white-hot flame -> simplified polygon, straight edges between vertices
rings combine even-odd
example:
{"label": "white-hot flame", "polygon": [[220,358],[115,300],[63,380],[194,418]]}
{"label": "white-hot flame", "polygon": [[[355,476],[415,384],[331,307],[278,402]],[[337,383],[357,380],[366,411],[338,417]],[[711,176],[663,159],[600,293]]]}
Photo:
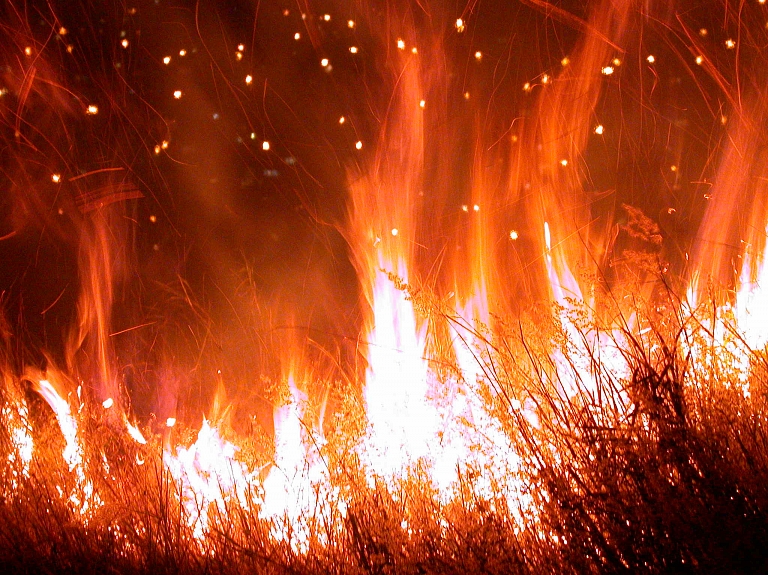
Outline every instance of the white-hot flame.
{"label": "white-hot flame", "polygon": [[252,477],[246,466],[235,458],[237,448],[230,442],[223,439],[216,428],[211,426],[205,418],[196,440],[189,448],[178,446],[175,454],[167,450],[164,454],[164,462],[179,488],[181,502],[185,510],[187,523],[193,530],[193,536],[199,540],[203,539],[209,528],[209,518],[212,507],[222,513],[226,512],[228,502],[234,499],[243,507],[247,508],[250,501],[249,492],[252,481]]}
{"label": "white-hot flame", "polygon": [[[361,457],[366,458],[372,472],[385,478],[393,478],[419,459],[428,455],[430,444],[434,442],[438,424],[435,411],[428,401],[428,369],[425,357],[424,330],[418,329],[412,302],[408,300],[404,291],[398,289],[382,269],[392,269],[392,262],[385,261],[380,251],[379,256],[380,269],[376,274],[373,295],[373,310],[374,324],[368,337],[368,366],[364,391],[365,405],[369,423],[369,429]],[[407,281],[405,265],[401,259],[395,269],[401,279]]]}
{"label": "white-hot flame", "polygon": [[331,503],[330,484],[327,471],[318,451],[324,441],[319,431],[312,432],[312,423],[305,420],[308,397],[296,385],[292,374],[288,379],[289,401],[274,410],[275,440],[275,451],[274,462],[263,484],[264,499],[259,515],[273,520],[271,534],[276,540],[288,540],[295,552],[305,552],[312,532],[306,522],[308,518],[320,519],[328,517]]}
{"label": "white-hot flame", "polygon": [[2,419],[7,425],[13,449],[8,455],[8,462],[12,477],[12,488],[16,489],[19,481],[28,478],[33,454],[34,442],[29,430],[29,424],[28,419],[29,413],[25,402],[21,399],[16,403],[8,403],[2,407]]}
{"label": "white-hot flame", "polygon": [[101,500],[94,490],[92,481],[87,477],[83,455],[83,451],[78,441],[78,429],[77,422],[72,414],[69,403],[61,396],[47,379],[37,380],[36,390],[45,400],[54,412],[60,429],[65,441],[65,447],[62,455],[69,468],[75,475],[77,482],[77,488],[69,495],[69,500],[81,514],[85,515],[92,508],[101,506]]}

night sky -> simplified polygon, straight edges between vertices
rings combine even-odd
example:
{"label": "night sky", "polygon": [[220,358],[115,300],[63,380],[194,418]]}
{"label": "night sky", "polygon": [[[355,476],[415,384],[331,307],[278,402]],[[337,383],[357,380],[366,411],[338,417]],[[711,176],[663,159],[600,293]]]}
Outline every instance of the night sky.
{"label": "night sky", "polygon": [[[541,251],[533,213],[548,206],[561,181],[578,181],[578,205],[607,249],[601,260],[608,283],[622,274],[621,254],[634,240],[621,230],[628,216],[621,204],[633,205],[658,224],[664,241],[659,256],[673,275],[683,276],[713,189],[727,187],[722,168],[729,141],[742,136],[747,156],[730,210],[746,213],[761,173],[765,107],[763,92],[768,9],[759,2],[679,1],[613,2],[627,14],[623,30],[600,47],[601,88],[595,102],[583,106],[564,89],[550,101],[541,91],[555,92],[575,50],[586,41],[609,2],[477,1],[445,2],[166,1],[3,1],[0,8],[0,291],[15,368],[65,362],[74,339],[83,343],[75,356],[79,374],[97,373],[93,326],[78,327],[78,296],[88,290],[112,301],[109,330],[115,378],[126,386],[138,416],[205,407],[219,381],[251,411],[270,411],[261,376],[280,375],[287,345],[298,348],[322,378],[339,378],[361,369],[358,348],[364,305],[347,241],[350,183],[370,172],[379,160],[397,165],[382,143],[399,130],[388,119],[405,57],[419,58],[423,80],[424,160],[415,244],[416,279],[445,294],[451,289],[445,273],[464,246],[473,212],[472,186],[481,176],[489,190],[484,206],[497,222],[488,239],[498,254],[496,273],[508,282],[510,301],[535,297]],[[530,127],[554,105],[573,111],[590,135],[576,157],[565,158],[572,180],[550,175],[548,133]],[[746,215],[718,240],[736,248]],[[577,221],[563,209],[559,221]]]}

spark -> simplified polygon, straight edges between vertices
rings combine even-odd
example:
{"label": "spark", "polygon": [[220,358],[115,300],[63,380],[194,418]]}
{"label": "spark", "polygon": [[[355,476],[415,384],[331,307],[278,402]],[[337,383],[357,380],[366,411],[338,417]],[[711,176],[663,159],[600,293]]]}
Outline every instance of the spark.
{"label": "spark", "polygon": [[92,104],[88,106],[86,110],[86,114],[91,115],[96,115],[98,112],[98,106]]}
{"label": "spark", "polygon": [[344,116],[341,116],[338,121],[339,124],[344,124],[346,120]]}
{"label": "spark", "polygon": [[473,209],[475,212],[479,212],[480,210],[480,206],[477,204],[476,203],[473,207]]}
{"label": "spark", "polygon": [[348,20],[347,23],[348,28],[352,29],[355,28],[355,24],[354,20]]}
{"label": "spark", "polygon": [[400,39],[397,40],[397,45],[398,49],[403,50],[405,49],[405,44],[404,40]]}
{"label": "spark", "polygon": [[244,43],[243,45],[242,43],[237,46],[237,50],[240,52],[243,52],[244,50]]}
{"label": "spark", "polygon": [[161,150],[161,149],[160,145],[155,145],[154,150],[155,154],[158,155],[160,154]]}
{"label": "spark", "polygon": [[107,399],[103,401],[102,406],[104,409],[108,409],[112,407],[114,404],[114,400],[111,398],[107,398]]}
{"label": "spark", "polygon": [[414,55],[418,53],[418,51],[416,47],[412,47],[411,51],[412,55],[413,53]]}
{"label": "spark", "polygon": [[566,167],[568,164],[568,160],[566,159],[562,159],[560,162],[560,164],[564,167]]}
{"label": "spark", "polygon": [[425,108],[426,103],[424,99],[420,100],[419,105],[421,108]]}
{"label": "spark", "polygon": [[349,49],[349,51],[353,54],[357,54],[358,52],[358,48],[355,46],[351,46]]}
{"label": "spark", "polygon": [[173,93],[173,97],[176,99],[180,99],[182,96],[182,91],[180,90],[175,90]]}
{"label": "spark", "polygon": [[270,149],[270,142],[265,140],[265,141],[262,142],[262,150],[267,151]]}
{"label": "spark", "polygon": [[725,42],[726,47],[729,49],[731,49],[735,48],[736,44],[735,41],[729,38]]}
{"label": "spark", "polygon": [[30,47],[25,47],[24,52],[26,56],[31,56],[32,54],[32,48]]}
{"label": "spark", "polygon": [[168,417],[166,421],[166,426],[170,428],[175,426],[176,422],[176,418],[172,417]]}
{"label": "spark", "polygon": [[243,57],[243,54],[240,52],[236,52],[235,55],[236,60],[241,61]]}
{"label": "spark", "polygon": [[562,58],[561,63],[562,66],[567,66],[570,64],[570,60],[569,57],[566,56]]}
{"label": "spark", "polygon": [[56,173],[55,173],[53,174],[52,174],[51,178],[54,183],[59,183],[61,179],[61,178],[60,174]]}
{"label": "spark", "polygon": [[391,231],[392,236],[397,236],[399,232],[400,231],[396,228],[393,228]]}
{"label": "spark", "polygon": [[355,147],[357,150],[361,150],[363,146],[363,145],[362,141],[357,141],[355,145]]}
{"label": "spark", "polygon": [[329,64],[329,59],[327,58],[323,58],[320,63],[322,67],[327,67]]}
{"label": "spark", "polygon": [[164,64],[167,65],[170,63],[171,59],[171,57],[169,56],[165,56],[162,61],[163,61]]}
{"label": "spark", "polygon": [[602,135],[604,132],[604,127],[601,123],[594,128],[594,133],[600,135]]}
{"label": "spark", "polygon": [[323,19],[324,21],[329,22],[331,19],[331,15],[326,13],[325,15],[324,13]]}
{"label": "spark", "polygon": [[251,84],[253,79],[251,75],[247,75],[245,78],[245,83],[249,85]]}
{"label": "spark", "polygon": [[482,60],[483,55],[481,51],[476,51],[474,55],[475,59],[478,61]]}
{"label": "spark", "polygon": [[678,168],[679,167],[675,165],[671,165],[670,168],[671,171],[673,172],[677,172]]}
{"label": "spark", "polygon": [[550,80],[550,78],[548,74],[544,74],[541,79],[541,82],[544,84],[548,84]]}
{"label": "spark", "polygon": [[121,42],[121,46],[124,48],[126,48],[129,46],[129,42],[127,39],[123,39]]}
{"label": "spark", "polygon": [[294,35],[294,40],[298,40],[297,41],[301,38],[301,34],[298,32],[297,31]]}
{"label": "spark", "polygon": [[73,52],[74,48],[75,47],[71,44],[67,46],[67,52],[71,54]]}
{"label": "spark", "polygon": [[621,66],[622,63],[620,59],[619,58],[615,58],[612,60],[612,64],[617,67]]}
{"label": "spark", "polygon": [[155,223],[157,222],[157,218],[156,215],[153,214],[149,216],[149,220],[151,223]]}
{"label": "spark", "polygon": [[614,72],[614,68],[611,66],[606,66],[601,69],[602,74],[608,76],[608,75],[612,75]]}
{"label": "spark", "polygon": [[63,36],[67,34],[68,32],[68,31],[65,27],[61,26],[59,30],[59,35]]}
{"label": "spark", "polygon": [[471,92],[467,91],[463,94],[463,96],[465,100],[469,100],[470,98],[470,93]]}
{"label": "spark", "polygon": [[455,23],[456,30],[460,33],[465,31],[465,24],[462,18],[458,18]]}
{"label": "spark", "polygon": [[705,28],[701,28],[699,31],[699,35],[703,37],[707,36],[708,34],[708,30]]}
{"label": "spark", "polygon": [[655,56],[653,55],[649,55],[646,59],[648,63],[652,64],[655,63]]}
{"label": "spark", "polygon": [[513,240],[517,240],[519,237],[519,235],[517,231],[515,230],[511,230],[509,234],[510,239]]}
{"label": "spark", "polygon": [[169,142],[165,140],[161,142],[161,148],[163,149],[167,149],[169,145]]}
{"label": "spark", "polygon": [[530,82],[526,82],[523,86],[523,91],[528,92],[530,92],[532,89]]}
{"label": "spark", "polygon": [[699,56],[697,56],[695,60],[696,64],[701,65],[703,62],[703,58],[700,54]]}
{"label": "spark", "polygon": [[251,140],[255,140],[256,138],[256,134],[255,132],[251,132],[250,134],[250,138]]}
{"label": "spark", "polygon": [[469,209],[467,205],[463,205],[462,204],[461,209],[463,212],[468,212]]}
{"label": "spark", "polygon": [[285,8],[282,13],[284,17],[286,17],[290,15],[290,10],[286,8]]}
{"label": "spark", "polygon": [[183,57],[186,56],[187,52],[185,49],[181,49],[179,52],[179,56]]}

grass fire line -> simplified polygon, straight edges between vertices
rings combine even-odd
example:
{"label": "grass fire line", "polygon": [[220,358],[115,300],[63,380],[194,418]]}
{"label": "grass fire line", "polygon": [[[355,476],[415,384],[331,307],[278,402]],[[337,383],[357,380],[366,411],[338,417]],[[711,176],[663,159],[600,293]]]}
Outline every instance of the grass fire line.
{"label": "grass fire line", "polygon": [[[655,6],[634,0],[594,0],[583,5],[522,0],[513,15],[492,1],[455,10],[433,1],[384,0],[363,6],[264,3],[244,35],[241,12],[201,1],[187,11],[139,1],[136,8],[108,3],[91,16],[87,5],[9,0],[0,55],[1,177],[10,191],[0,219],[0,246],[37,254],[8,260],[12,278],[0,296],[0,571],[24,573],[619,573],[753,573],[768,570],[768,306],[765,252],[768,227],[764,121],[767,116],[764,0],[736,6],[717,0]],[[314,295],[332,292],[344,268],[351,277],[349,311]],[[539,45],[517,61],[517,31],[526,21]],[[29,279],[47,264],[53,276],[30,288]],[[238,273],[229,269],[248,248],[255,254]],[[225,158],[237,158],[243,173],[231,178]],[[329,251],[327,269],[313,266],[323,249]],[[227,137],[226,151],[204,139]]]}

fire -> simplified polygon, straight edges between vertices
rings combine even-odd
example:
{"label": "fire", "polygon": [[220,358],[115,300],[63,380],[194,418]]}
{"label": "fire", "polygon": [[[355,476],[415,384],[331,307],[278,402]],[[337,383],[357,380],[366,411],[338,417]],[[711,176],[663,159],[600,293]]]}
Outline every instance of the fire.
{"label": "fire", "polygon": [[64,459],[67,463],[71,471],[83,464],[82,450],[78,443],[77,434],[77,424],[71,413],[69,404],[56,391],[48,380],[44,379],[38,381],[38,388],[37,390],[46,401],[54,412],[66,444],[63,454]]}
{"label": "fire", "polygon": [[333,504],[344,505],[330,489],[328,470],[319,451],[323,444],[322,431],[312,429],[312,424],[308,421],[306,410],[308,398],[296,385],[293,375],[288,375],[288,396],[286,404],[276,408],[274,412],[275,438],[275,452],[274,461],[262,485],[263,499],[259,514],[272,522],[272,535],[276,540],[289,541],[294,551],[305,551],[314,529],[308,524],[308,517],[321,522],[328,521],[330,514],[329,506]]}
{"label": "fire", "polygon": [[[640,371],[665,358],[684,359],[711,374],[729,373],[722,387],[732,386],[747,399],[756,394],[750,386],[768,342],[768,214],[764,171],[753,158],[766,159],[756,128],[768,114],[768,97],[725,98],[736,110],[728,124],[717,175],[680,282],[670,280],[667,230],[638,208],[616,202],[614,188],[598,191],[590,172],[590,153],[628,129],[604,111],[607,92],[629,74],[634,3],[605,0],[590,6],[585,21],[559,8],[553,12],[580,32],[579,41],[524,83],[525,110],[501,129],[456,107],[482,101],[482,91],[447,69],[449,43],[474,38],[475,13],[449,14],[444,31],[420,39],[415,16],[387,14],[387,32],[377,31],[387,54],[377,80],[386,104],[373,103],[375,130],[344,109],[331,111],[347,154],[348,208],[336,228],[347,244],[359,292],[359,333],[338,338],[354,344],[354,359],[334,355],[338,369],[359,393],[362,425],[349,433],[352,448],[336,454],[330,427],[312,407],[313,366],[298,360],[300,345],[276,345],[277,364],[293,366],[282,377],[284,396],[273,405],[272,446],[253,456],[240,431],[259,427],[258,418],[200,418],[194,439],[183,440],[194,420],[181,392],[148,366],[176,362],[176,353],[195,357],[178,369],[180,379],[206,381],[207,354],[224,356],[244,343],[214,333],[212,314],[192,296],[181,276],[169,299],[183,302],[178,338],[161,334],[166,309],[135,312],[158,317],[133,321],[126,286],[144,263],[126,247],[139,243],[127,230],[152,224],[152,234],[170,217],[129,211],[125,203],[145,199],[123,168],[100,168],[71,177],[46,165],[42,179],[60,195],[75,190],[65,207],[78,213],[60,234],[72,234],[77,271],[77,309],[60,352],[62,369],[42,350],[49,371],[14,369],[3,355],[2,384],[9,390],[0,414],[7,428],[10,485],[1,489],[8,498],[34,479],[41,442],[36,442],[35,401],[20,391],[27,381],[50,409],[64,443],[59,459],[67,472],[47,476],[72,515],[85,526],[102,519],[114,534],[126,529],[110,520],[120,483],[116,468],[139,478],[153,477],[170,494],[160,507],[180,511],[178,530],[212,557],[216,551],[208,542],[249,537],[248,520],[266,527],[270,544],[310,557],[311,546],[330,547],[335,535],[358,528],[358,508],[368,492],[396,507],[403,541],[417,537],[414,482],[432,497],[429,513],[440,518],[440,536],[450,537],[449,515],[466,502],[504,516],[512,532],[567,546],[554,532],[539,531],[538,519],[555,496],[546,474],[564,470],[577,475],[594,453],[568,453],[566,436],[591,416],[617,428],[633,418]],[[332,28],[339,21],[346,35],[363,27],[343,15],[301,16],[315,51],[306,58],[324,82],[353,60],[362,68],[372,52],[363,33],[343,53],[320,50],[316,25]],[[292,139],[258,136],[252,121],[236,141],[263,162],[278,162]],[[672,197],[686,175],[686,164],[672,148],[659,163]],[[163,390],[140,408],[130,403],[135,370]],[[498,57],[493,46],[466,46],[466,70],[487,68]],[[641,48],[637,73],[657,77],[667,58]],[[262,402],[253,374],[236,372],[237,397]],[[170,135],[151,135],[152,161],[165,161]],[[240,69],[234,95],[245,100],[255,77]],[[158,331],[123,346],[116,338],[153,325]],[[217,285],[238,321],[253,310],[229,301],[225,287]],[[196,91],[171,83],[173,99],[194,100]],[[703,377],[693,369],[681,376],[684,385],[701,386]],[[675,330],[682,349],[664,349],[664,335]],[[114,115],[88,104],[89,123]],[[271,327],[249,331],[250,341],[266,339]],[[739,53],[744,43],[728,39],[724,48]],[[245,65],[244,45],[239,45],[234,66]],[[216,393],[213,412],[223,413],[223,394]],[[190,402],[209,402],[201,386]],[[371,554],[375,544],[360,543],[360,555]],[[697,55],[700,73],[712,58]],[[191,47],[187,63],[205,56]],[[264,80],[263,107],[272,96]],[[262,172],[278,178],[282,165]],[[455,153],[458,169],[442,157]],[[291,154],[282,163],[293,167],[298,160]],[[672,215],[679,209],[665,205],[662,214]],[[240,217],[229,197],[225,208]],[[629,431],[649,428],[643,420]],[[152,237],[153,255],[162,250]],[[489,100],[486,114],[499,107]],[[730,89],[714,72],[715,83]]]}
{"label": "fire", "polygon": [[[420,458],[428,456],[430,443],[434,440],[437,427],[436,415],[427,400],[428,393],[427,380],[428,369],[424,354],[424,331],[417,329],[413,306],[384,271],[377,271],[373,292],[373,326],[368,336],[368,365],[364,390],[366,412],[370,426],[364,447],[364,454],[374,472],[386,478],[394,477]],[[387,269],[387,262],[380,258],[381,270]],[[404,271],[403,261],[395,269]]]}
{"label": "fire", "polygon": [[203,419],[202,427],[198,433],[196,441],[189,447],[178,446],[175,452],[166,449],[163,459],[166,466],[179,488],[179,496],[185,511],[186,522],[193,529],[193,537],[198,540],[203,540],[209,528],[209,520],[212,512],[227,513],[233,500],[247,509],[250,502],[250,490],[252,483],[252,475],[244,465],[236,459],[237,446],[223,439],[218,430]]}
{"label": "fire", "polygon": [[[746,346],[752,350],[764,349],[768,343],[768,331],[766,327],[768,323],[768,268],[766,264],[764,255],[755,256],[753,245],[747,245],[742,260],[742,267],[736,299],[735,309],[738,325],[745,339]],[[764,237],[768,237],[768,227],[766,227]]]}
{"label": "fire", "polygon": [[53,411],[66,444],[61,454],[68,467],[70,472],[74,473],[76,480],[76,486],[67,499],[83,517],[87,519],[88,513],[102,505],[101,497],[94,490],[94,486],[85,464],[83,450],[80,444],[78,434],[78,425],[67,400],[62,397],[51,382],[46,378],[33,381],[35,390],[41,395]]}
{"label": "fire", "polygon": [[2,407],[2,419],[7,422],[13,449],[7,456],[7,462],[10,468],[12,478],[10,486],[12,490],[17,489],[21,481],[29,478],[30,466],[32,460],[34,443],[30,432],[28,419],[29,413],[27,405],[21,398],[13,402],[9,402]]}

